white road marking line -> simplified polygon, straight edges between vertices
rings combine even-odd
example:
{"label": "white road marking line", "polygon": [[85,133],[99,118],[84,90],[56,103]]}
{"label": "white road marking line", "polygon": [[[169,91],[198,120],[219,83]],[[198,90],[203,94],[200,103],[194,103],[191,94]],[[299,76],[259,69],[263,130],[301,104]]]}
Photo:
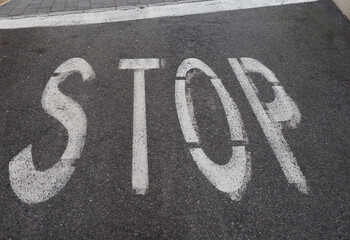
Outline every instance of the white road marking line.
{"label": "white road marking line", "polygon": [[44,27],[78,25],[117,22],[168,17],[183,16],[219,12],[246,9],[293,4],[312,2],[319,1],[317,0],[214,0],[212,1],[185,3],[181,3],[172,5],[156,6],[151,6],[141,9],[118,10],[102,12],[91,12],[67,14],[48,16],[37,16],[18,18],[0,18],[0,29],[16,29],[21,28]]}
{"label": "white road marking line", "polygon": [[[183,61],[179,67],[176,76],[179,78],[187,78],[187,80],[175,80],[175,99],[178,116],[181,127],[186,143],[199,143],[199,138],[194,125],[195,118],[194,113],[188,109],[193,109],[193,104],[191,98],[186,96],[186,82],[190,82],[192,75],[187,73],[191,70],[195,69],[199,69],[211,78],[211,82],[218,94],[225,111],[232,141],[244,141],[244,128],[240,113],[237,106],[225,88],[221,81],[216,75],[210,67],[203,62],[195,58],[191,58]],[[250,161],[247,157],[245,146],[232,146],[232,155],[230,161],[224,165],[219,165],[210,160],[200,147],[189,149],[191,154],[199,169],[206,177],[218,190],[228,194],[232,200],[239,200],[247,184],[250,179],[251,171]]]}
{"label": "white road marking line", "polygon": [[206,64],[200,60],[195,58],[188,58],[183,61],[178,68],[176,75],[177,78],[186,78],[188,73],[191,69],[199,69],[205,73],[206,75],[212,79],[216,79],[218,77],[217,76],[213,70]]}
{"label": "white road marking line", "polygon": [[[247,72],[254,72],[259,73],[264,76],[265,76],[266,80],[275,85],[271,88],[273,88],[275,95],[275,100],[271,103],[265,103],[268,109],[268,113],[269,117],[273,119],[276,122],[287,122],[290,127],[296,128],[299,123],[301,119],[301,115],[298,108],[294,102],[286,93],[283,87],[278,85],[280,84],[274,73],[260,62],[254,59],[250,58],[242,58],[241,60],[246,71]],[[255,86],[254,87],[254,89],[257,93],[258,91]],[[254,85],[252,82],[249,82],[253,85]]]}
{"label": "white road marking line", "polygon": [[184,137],[186,142],[189,143],[198,143],[199,139],[195,130],[192,119],[189,113],[190,112],[188,108],[186,96],[186,81],[184,80],[176,80],[175,83],[175,92],[176,106],[179,120]]}
{"label": "white road marking line", "polygon": [[74,58],[68,60],[59,66],[55,72],[59,75],[51,77],[46,86],[42,96],[42,106],[47,113],[58,120],[68,131],[68,141],[67,146],[62,156],[60,161],[56,163],[53,167],[42,172],[35,169],[32,158],[32,145],[28,146],[17,155],[9,164],[9,171],[11,187],[19,198],[24,202],[29,204],[42,202],[52,197],[60,191],[67,183],[76,168],[73,165],[76,159],[80,158],[84,146],[87,127],[87,121],[86,116],[81,106],[72,99],[61,93],[59,89],[59,84],[63,82],[69,75],[76,72],[82,74],[83,81],[92,80],[95,76],[92,68],[84,59],[78,58]]}
{"label": "white road marking line", "polygon": [[238,107],[230,96],[226,89],[223,85],[220,79],[211,79],[211,81],[216,90],[223,105],[224,109],[228,122],[231,138],[232,141],[242,141],[244,140],[243,127],[243,123]]}
{"label": "white road marking line", "polygon": [[134,69],[134,103],[133,108],[134,113],[133,122],[133,149],[132,172],[132,187],[136,192],[136,194],[145,194],[149,187],[148,166],[147,141],[146,111],[145,88],[145,70],[154,69],[160,68],[160,63],[159,59],[121,59],[119,63],[119,69]]}
{"label": "white road marking line", "polygon": [[160,63],[159,59],[156,59],[148,58],[146,59],[120,59],[119,65],[119,69],[128,69],[139,70],[156,69],[160,68]]}
{"label": "white road marking line", "polygon": [[239,201],[250,179],[251,173],[251,166],[249,160],[246,155],[245,146],[236,146],[232,148],[232,155],[230,160],[227,164],[223,165],[219,165],[210,160],[201,148],[190,148],[191,154],[199,169],[214,186],[220,191],[228,194],[233,201]]}
{"label": "white road marking line", "polygon": [[[301,192],[306,193],[308,190],[305,178],[299,167],[297,162],[284,137],[279,123],[275,121],[275,118],[270,117],[265,111],[262,104],[259,99],[246,74],[250,72],[256,72],[260,73],[269,81],[273,83],[280,83],[271,71],[267,71],[265,66],[261,63],[254,59],[248,58],[242,58],[242,65],[245,69],[242,68],[237,59],[233,58],[229,58],[228,60],[256,116],[281,167],[289,183],[294,183]],[[290,118],[287,120],[298,122],[293,119],[293,115],[297,115],[296,119],[300,119],[300,113],[295,104],[284,91],[283,87],[279,88],[279,90],[284,92],[281,96],[286,96],[288,97],[285,101],[281,101],[278,96],[271,105],[267,105],[267,107],[274,105],[277,106],[272,108],[274,112],[280,110],[284,112],[287,111]],[[278,115],[282,115],[281,120],[285,121],[286,119],[283,113]],[[297,113],[292,111],[297,110]]]}

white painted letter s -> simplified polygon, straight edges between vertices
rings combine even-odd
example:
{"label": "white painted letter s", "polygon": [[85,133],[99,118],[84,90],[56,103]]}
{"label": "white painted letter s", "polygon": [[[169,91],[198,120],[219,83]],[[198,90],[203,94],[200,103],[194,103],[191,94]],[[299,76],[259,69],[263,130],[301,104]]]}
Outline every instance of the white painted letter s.
{"label": "white painted letter s", "polygon": [[11,161],[9,165],[9,171],[11,187],[19,198],[24,202],[30,204],[46,201],[58,193],[67,183],[75,169],[73,165],[76,159],[80,158],[85,142],[87,123],[86,115],[80,105],[73,100],[60,92],[58,85],[73,73],[80,73],[84,81],[95,79],[95,74],[90,64],[81,58],[73,58],[66,61],[57,68],[55,72],[58,76],[53,76],[49,79],[42,96],[42,106],[47,113],[58,120],[67,130],[68,134],[68,141],[67,146],[62,156],[60,161],[56,163],[53,167],[44,171],[37,171],[33,163],[32,156],[32,144],[29,145],[16,156]]}

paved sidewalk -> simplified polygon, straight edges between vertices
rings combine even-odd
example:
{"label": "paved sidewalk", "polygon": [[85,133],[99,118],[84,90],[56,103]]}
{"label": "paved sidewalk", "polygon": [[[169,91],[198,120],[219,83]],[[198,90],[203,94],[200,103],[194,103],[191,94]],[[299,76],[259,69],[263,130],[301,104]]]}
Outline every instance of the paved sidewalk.
{"label": "paved sidewalk", "polygon": [[139,5],[140,7],[151,4],[162,4],[182,2],[188,2],[188,0],[13,0],[1,6],[0,7],[0,17],[11,17],[16,16],[37,14],[44,13],[53,13],[58,12],[71,11],[108,8],[109,9],[130,7]]}

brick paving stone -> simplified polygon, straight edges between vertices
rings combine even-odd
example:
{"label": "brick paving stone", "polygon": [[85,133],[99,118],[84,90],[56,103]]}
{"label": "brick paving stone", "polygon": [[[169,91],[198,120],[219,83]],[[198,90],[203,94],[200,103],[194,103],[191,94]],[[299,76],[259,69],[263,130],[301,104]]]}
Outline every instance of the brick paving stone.
{"label": "brick paving stone", "polygon": [[41,6],[41,8],[51,8],[53,6],[54,2],[54,0],[44,0]]}
{"label": "brick paving stone", "polygon": [[10,10],[16,7],[16,5],[11,5],[13,6],[8,5],[4,5],[6,6],[2,6],[4,7],[0,9],[0,11],[6,10]]}
{"label": "brick paving stone", "polygon": [[78,8],[77,4],[76,6],[67,6],[66,4],[65,11],[67,10],[68,11],[77,10]]}
{"label": "brick paving stone", "polygon": [[10,6],[10,3],[6,3],[8,4],[5,4],[1,6],[0,5],[0,10],[5,9],[3,8],[8,8],[15,7],[18,3],[16,5],[12,4]]}
{"label": "brick paving stone", "polygon": [[115,7],[115,3],[114,2],[112,3],[103,3],[103,6],[106,7]]}
{"label": "brick paving stone", "polygon": [[71,8],[78,7],[78,3],[67,2],[65,6],[65,10],[67,8]]}
{"label": "brick paving stone", "polygon": [[3,8],[0,10],[0,12],[5,12],[9,13],[16,7],[14,6],[7,6]]}
{"label": "brick paving stone", "polygon": [[30,2],[26,3],[22,4],[22,3],[16,6],[9,14],[9,16],[23,15],[21,14],[23,14],[25,10],[28,6]]}
{"label": "brick paving stone", "polygon": [[51,9],[51,12],[59,11],[63,11],[65,7],[65,2],[55,2]]}
{"label": "brick paving stone", "polygon": [[49,16],[53,16],[62,15],[76,13],[83,13],[83,10],[75,10],[69,11],[65,10],[64,12],[52,12],[48,13]]}
{"label": "brick paving stone", "polygon": [[39,3],[31,3],[26,9],[23,14],[25,15],[28,14],[33,14],[40,8],[41,4]]}
{"label": "brick paving stone", "polygon": [[[153,4],[188,1],[189,0],[11,0],[10,2],[0,7],[0,17],[18,16],[39,13],[50,13],[66,11],[84,10],[93,9],[101,9],[110,7],[115,9],[124,7],[140,5],[149,5]],[[202,0],[205,1],[211,1],[209,0]]]}
{"label": "brick paving stone", "polygon": [[125,0],[115,0],[116,7],[117,6],[127,6],[127,1]]}
{"label": "brick paving stone", "polygon": [[42,2],[42,6],[52,6],[53,5],[55,1],[53,0],[45,0]]}
{"label": "brick paving stone", "polygon": [[90,2],[85,0],[80,0],[78,3],[78,8],[79,10],[90,9]]}
{"label": "brick paving stone", "polygon": [[103,0],[103,5],[110,4],[114,5],[115,4],[114,0]]}
{"label": "brick paving stone", "polygon": [[151,4],[152,3],[151,0],[139,0],[141,4]]}
{"label": "brick paving stone", "polygon": [[41,4],[42,3],[32,3],[26,8],[40,8]]}
{"label": "brick paving stone", "polygon": [[80,1],[78,4],[78,6],[90,6],[90,2],[88,1]]}
{"label": "brick paving stone", "polygon": [[36,6],[40,7],[42,5],[43,1],[43,0],[39,1],[35,1],[31,2],[29,6],[27,7],[32,6]]}
{"label": "brick paving stone", "polygon": [[2,8],[0,11],[0,15],[3,16],[8,16],[8,14],[14,9],[12,8]]}
{"label": "brick paving stone", "polygon": [[37,13],[38,9],[39,8],[27,8],[24,12],[23,14],[26,15],[33,14]]}
{"label": "brick paving stone", "polygon": [[114,0],[103,0],[103,6],[106,7],[115,7],[116,6]]}
{"label": "brick paving stone", "polygon": [[26,8],[29,4],[30,6],[30,2],[28,1],[24,1],[22,2],[17,5],[16,5],[15,9],[16,8],[18,7],[19,9],[19,7],[24,8]]}
{"label": "brick paving stone", "polygon": [[1,9],[8,8],[13,8],[20,4],[20,2],[15,2],[17,1],[11,2],[13,1],[9,2],[1,6]]}
{"label": "brick paving stone", "polygon": [[103,8],[103,4],[101,3],[92,3],[91,5],[91,9],[99,8]]}
{"label": "brick paving stone", "polygon": [[127,0],[128,5],[136,5],[140,4],[139,0]]}
{"label": "brick paving stone", "polygon": [[38,13],[49,13],[51,9],[51,7],[46,7],[44,8],[39,8],[37,12]]}

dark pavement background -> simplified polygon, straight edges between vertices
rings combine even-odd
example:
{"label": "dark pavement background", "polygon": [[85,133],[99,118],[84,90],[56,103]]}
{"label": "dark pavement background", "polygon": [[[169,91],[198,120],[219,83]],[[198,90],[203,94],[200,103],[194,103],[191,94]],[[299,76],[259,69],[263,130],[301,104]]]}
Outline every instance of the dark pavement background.
{"label": "dark pavement background", "polygon": [[[10,30],[0,30],[0,160],[0,239],[350,239],[350,233],[350,117],[350,25],[328,0],[322,2],[191,16],[83,26]],[[252,159],[252,178],[241,200],[236,202],[217,190],[201,173],[192,159],[181,131],[176,111],[174,95],[175,74],[180,62],[189,57],[200,59],[209,65],[222,80],[241,112],[249,140],[248,148]],[[76,163],[77,168],[65,188],[47,202],[31,205],[23,204],[15,195],[10,186],[8,168],[9,161],[29,144],[33,143],[33,156],[37,169],[45,170],[59,160],[66,146],[67,132],[59,122],[45,113],[40,102],[44,87],[56,68],[65,61],[74,57],[84,58],[94,69],[96,77],[92,82],[83,83],[77,74],[70,77],[61,86],[62,92],[71,97],[82,106],[87,116],[88,125],[86,143],[81,157]],[[284,129],[284,134],[310,187],[309,195],[301,194],[294,185],[289,185],[227,60],[235,57],[249,57],[257,59],[274,72],[287,92],[297,104],[302,115],[302,121],[297,129]],[[146,93],[150,188],[145,196],[135,195],[131,187],[133,96],[133,71],[117,70],[120,58],[166,58],[166,68],[146,72]],[[193,99],[204,151],[217,163],[225,164],[231,154],[227,120],[217,94],[205,76],[199,75],[193,86]],[[272,91],[262,78],[255,76],[257,85],[265,95],[263,101],[273,101]]]}

